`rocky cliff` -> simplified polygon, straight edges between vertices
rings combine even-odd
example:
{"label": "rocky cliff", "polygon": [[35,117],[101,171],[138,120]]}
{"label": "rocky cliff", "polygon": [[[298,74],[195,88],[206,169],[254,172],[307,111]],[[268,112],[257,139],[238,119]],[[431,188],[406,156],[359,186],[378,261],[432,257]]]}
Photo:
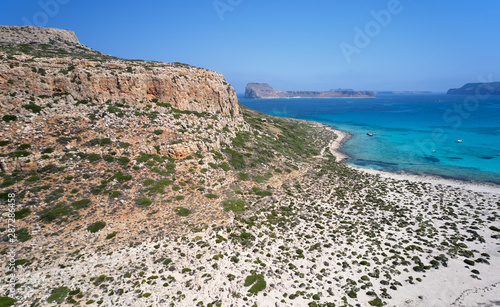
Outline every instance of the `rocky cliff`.
{"label": "rocky cliff", "polygon": [[500,95],[500,82],[487,82],[485,83],[468,83],[461,87],[462,88],[449,89],[447,94],[460,95]]}
{"label": "rocky cliff", "polygon": [[[128,103],[136,104],[154,99],[162,103],[168,103],[177,109],[218,114],[238,116],[239,110],[235,91],[225,80],[223,74],[179,63],[166,63],[139,61],[126,61],[103,55],[80,44],[73,32],[64,30],[29,27],[0,27],[0,46],[6,53],[0,67],[0,91],[8,92],[13,88],[22,92],[28,91],[35,96],[49,96],[60,93],[70,93],[75,101],[91,98],[98,103],[103,103],[108,100],[124,100]],[[0,107],[5,108],[19,107],[24,97],[20,95],[15,96],[5,95],[0,98]],[[32,61],[33,55],[42,56],[44,61]],[[77,56],[72,54],[76,51],[81,51]]]}
{"label": "rocky cliff", "polygon": [[25,26],[21,27],[17,26],[0,26],[0,44],[5,45],[13,45],[37,43],[38,44],[48,44],[57,43],[81,45],[73,31],[53,28],[44,28],[29,26]]}
{"label": "rocky cliff", "polygon": [[356,91],[352,90],[334,91],[278,91],[273,89],[269,84],[265,83],[248,83],[246,89],[245,94],[245,98],[262,99],[285,98],[374,98],[375,96],[374,92],[370,91]]}

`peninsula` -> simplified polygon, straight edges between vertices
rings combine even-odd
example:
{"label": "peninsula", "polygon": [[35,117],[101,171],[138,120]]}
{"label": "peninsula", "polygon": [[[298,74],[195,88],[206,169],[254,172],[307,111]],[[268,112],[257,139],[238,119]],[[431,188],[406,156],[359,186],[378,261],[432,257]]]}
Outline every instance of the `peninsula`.
{"label": "peninsula", "polygon": [[334,90],[326,91],[278,91],[273,89],[269,84],[265,83],[248,83],[246,89],[245,94],[245,98],[260,99],[289,98],[375,98],[375,93],[372,91],[356,91],[352,90],[332,91]]}
{"label": "peninsula", "polygon": [[482,83],[468,83],[460,88],[449,89],[447,94],[460,95],[500,95],[500,82],[486,82]]}

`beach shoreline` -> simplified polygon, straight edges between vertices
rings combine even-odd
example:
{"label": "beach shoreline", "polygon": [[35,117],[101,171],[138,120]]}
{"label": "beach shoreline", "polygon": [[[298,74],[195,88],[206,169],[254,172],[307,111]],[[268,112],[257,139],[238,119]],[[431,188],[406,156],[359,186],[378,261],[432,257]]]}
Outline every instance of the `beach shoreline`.
{"label": "beach shoreline", "polygon": [[340,151],[343,146],[353,135],[348,132],[337,129],[325,124],[320,124],[325,128],[330,130],[336,134],[338,137],[329,144],[329,149],[331,153],[335,157],[337,161],[342,163],[352,169],[373,175],[396,180],[406,180],[414,182],[427,183],[450,186],[456,188],[461,188],[477,192],[484,192],[496,194],[500,194],[500,186],[492,183],[486,183],[460,180],[448,178],[444,178],[437,175],[423,174],[400,174],[387,171],[383,171],[357,167],[345,163],[350,157]]}

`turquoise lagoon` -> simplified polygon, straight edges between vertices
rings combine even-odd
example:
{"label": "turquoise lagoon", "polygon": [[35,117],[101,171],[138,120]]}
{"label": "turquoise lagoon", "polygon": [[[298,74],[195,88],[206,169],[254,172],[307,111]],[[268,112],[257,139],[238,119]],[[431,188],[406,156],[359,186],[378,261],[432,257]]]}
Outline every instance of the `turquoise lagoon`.
{"label": "turquoise lagoon", "polygon": [[[259,100],[240,98],[241,103],[251,108],[271,115],[315,121],[349,132],[352,136],[344,145],[341,151],[351,157],[345,163],[358,167],[401,173],[425,174],[438,175],[446,178],[500,184],[500,97],[470,96],[438,94],[413,94],[399,95],[385,94],[372,99],[265,99]],[[369,137],[367,133],[374,133]]]}

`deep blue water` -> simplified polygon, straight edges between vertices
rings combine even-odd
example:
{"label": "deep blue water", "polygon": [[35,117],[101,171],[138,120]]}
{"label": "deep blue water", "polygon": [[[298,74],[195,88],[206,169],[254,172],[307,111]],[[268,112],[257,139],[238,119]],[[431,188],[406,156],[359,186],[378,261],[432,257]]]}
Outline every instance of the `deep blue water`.
{"label": "deep blue water", "polygon": [[[500,97],[476,97],[457,95],[433,94],[379,95],[374,99],[268,99],[258,100],[239,98],[241,103],[253,109],[272,115],[320,122],[351,133],[353,138],[346,142],[341,151],[351,157],[346,163],[354,166],[400,173],[432,174],[450,178],[500,184]],[[367,132],[376,134],[368,137]]]}

